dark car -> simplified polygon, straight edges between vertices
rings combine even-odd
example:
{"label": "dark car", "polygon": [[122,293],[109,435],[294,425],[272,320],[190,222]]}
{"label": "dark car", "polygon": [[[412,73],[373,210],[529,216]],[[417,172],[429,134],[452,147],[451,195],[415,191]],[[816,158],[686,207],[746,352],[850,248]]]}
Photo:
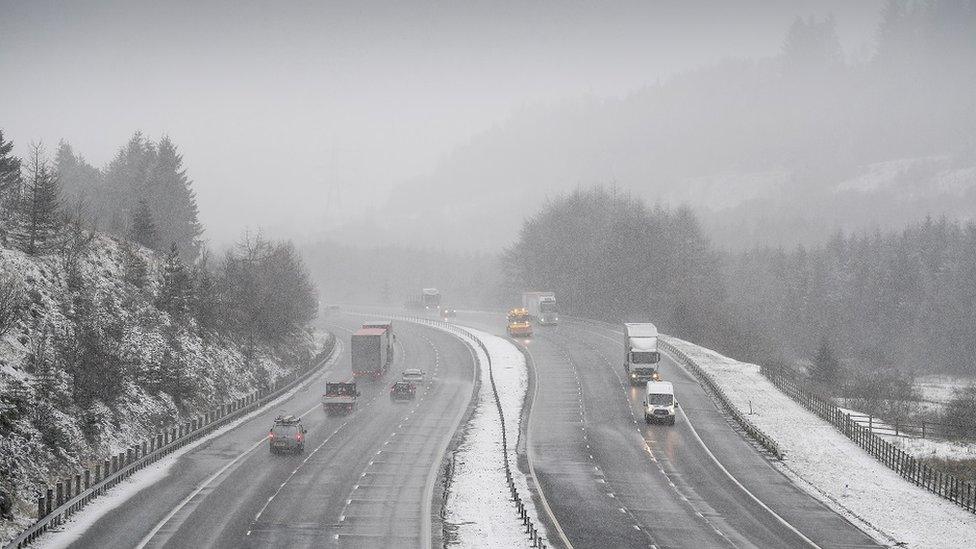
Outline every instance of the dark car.
{"label": "dark car", "polygon": [[294,416],[289,415],[277,417],[269,433],[269,445],[271,453],[280,453],[284,452],[299,453],[304,452],[305,436],[307,431],[303,426],[300,419]]}
{"label": "dark car", "polygon": [[415,398],[416,394],[416,386],[412,383],[404,381],[398,381],[393,384],[390,391],[390,396],[391,400],[411,400]]}

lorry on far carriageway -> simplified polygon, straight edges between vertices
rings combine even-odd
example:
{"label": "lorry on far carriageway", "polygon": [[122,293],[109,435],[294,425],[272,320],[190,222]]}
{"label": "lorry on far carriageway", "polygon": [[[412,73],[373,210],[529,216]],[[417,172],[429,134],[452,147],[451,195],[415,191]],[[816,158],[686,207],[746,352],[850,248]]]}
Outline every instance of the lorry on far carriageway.
{"label": "lorry on far carriageway", "polygon": [[643,385],[649,381],[659,381],[658,366],[660,355],[657,348],[658,333],[654,323],[624,323],[624,365],[627,376],[632,385]]}
{"label": "lorry on far carriageway", "polygon": [[351,367],[354,378],[367,377],[374,379],[378,379],[384,375],[388,368],[392,359],[389,352],[391,348],[388,344],[388,330],[381,328],[361,328],[351,336]]}
{"label": "lorry on far carriageway", "polygon": [[554,292],[548,291],[533,291],[522,293],[522,303],[524,308],[528,311],[529,315],[541,325],[551,325],[553,326],[558,324],[558,315],[556,298]]}
{"label": "lorry on far carriageway", "polygon": [[435,288],[423,288],[421,296],[421,303],[426,310],[430,310],[439,311],[441,302],[441,293]]}
{"label": "lorry on far carriageway", "polygon": [[356,401],[360,394],[357,389],[355,382],[326,382],[326,390],[322,397],[323,408],[329,416],[337,415],[345,415],[350,413],[354,410]]}

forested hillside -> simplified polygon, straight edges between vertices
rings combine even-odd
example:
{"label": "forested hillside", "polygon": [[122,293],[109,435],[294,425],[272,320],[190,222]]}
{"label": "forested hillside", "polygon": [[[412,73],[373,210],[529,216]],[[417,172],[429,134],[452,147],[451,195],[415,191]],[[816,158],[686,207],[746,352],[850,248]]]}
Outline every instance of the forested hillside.
{"label": "forested hillside", "polygon": [[658,323],[662,331],[706,345],[745,360],[763,361],[812,362],[824,345],[840,360],[838,375],[872,372],[905,378],[926,373],[952,373],[976,379],[976,342],[970,337],[976,328],[976,225],[930,219],[900,231],[837,235],[820,245],[787,249],[763,247],[740,253],[719,254],[701,229],[693,211],[651,208],[627,193],[598,188],[558,197],[524,224],[518,241],[504,253],[505,283],[511,297],[526,288],[554,290],[567,313],[615,321],[648,320]]}
{"label": "forested hillside", "polygon": [[13,515],[22,518],[37,486],[104,457],[161,428],[225,400],[266,386],[298,365],[305,365],[317,351],[316,337],[309,327],[317,312],[316,290],[292,244],[248,236],[218,259],[203,249],[193,194],[175,148],[166,138],[156,146],[136,136],[106,170],[92,169],[63,144],[53,162],[35,145],[26,159],[15,158],[9,139],[0,137],[0,313],[0,492],[17,503]]}

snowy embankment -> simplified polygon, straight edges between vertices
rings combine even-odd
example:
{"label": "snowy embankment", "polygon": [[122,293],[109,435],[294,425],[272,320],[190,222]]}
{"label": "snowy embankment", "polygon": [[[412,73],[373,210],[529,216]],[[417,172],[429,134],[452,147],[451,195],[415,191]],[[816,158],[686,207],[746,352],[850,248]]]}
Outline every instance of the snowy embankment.
{"label": "snowy embankment", "polygon": [[976,515],[967,512],[952,503],[908,482],[868,454],[826,422],[804,408],[780,391],[760,373],[758,366],[738,361],[676,338],[667,338],[671,343],[683,351],[706,371],[740,410],[752,410],[749,420],[776,441],[786,456],[778,466],[800,486],[885,544],[901,543],[908,547],[976,547]]}
{"label": "snowy embankment", "polygon": [[[445,522],[455,531],[448,543],[463,547],[498,548],[531,547],[530,542],[520,521],[506,479],[502,445],[502,423],[495,401],[486,358],[474,341],[470,341],[479,354],[480,388],[475,409],[464,429],[464,437],[454,454],[454,466],[445,508]],[[491,356],[493,374],[504,416],[504,422],[509,442],[507,450],[512,473],[518,491],[527,502],[529,493],[526,478],[517,468],[516,440],[518,436],[522,407],[528,384],[525,359],[521,352],[505,339],[477,330],[465,329],[484,344]],[[532,506],[528,505],[528,513],[536,525],[540,524]]]}

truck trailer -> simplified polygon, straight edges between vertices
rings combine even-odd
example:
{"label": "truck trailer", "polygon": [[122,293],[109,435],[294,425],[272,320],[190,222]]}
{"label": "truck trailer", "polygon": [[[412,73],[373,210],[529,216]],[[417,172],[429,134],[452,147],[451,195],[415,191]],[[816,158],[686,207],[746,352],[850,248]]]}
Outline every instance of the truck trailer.
{"label": "truck trailer", "polygon": [[382,329],[386,331],[384,338],[384,341],[387,347],[387,353],[388,361],[392,362],[394,358],[394,350],[396,337],[393,327],[392,320],[374,320],[365,322],[360,326],[363,328],[369,328]]}
{"label": "truck trailer", "polygon": [[660,355],[657,347],[658,333],[654,324],[648,323],[624,323],[624,367],[631,385],[643,385],[649,381],[655,381],[659,379],[657,365],[660,359]]}
{"label": "truck trailer", "polygon": [[387,343],[387,330],[380,328],[361,328],[351,336],[351,354],[352,372],[355,377],[369,377],[377,379],[383,376],[389,366],[390,358],[388,351],[389,347]]}
{"label": "truck trailer", "polygon": [[421,303],[426,310],[438,310],[439,312],[441,301],[441,293],[435,288],[423,288],[421,296]]}
{"label": "truck trailer", "polygon": [[558,317],[557,304],[554,292],[544,291],[532,291],[530,292],[523,292],[522,297],[523,308],[525,308],[533,319],[541,325],[556,325],[558,322]]}

